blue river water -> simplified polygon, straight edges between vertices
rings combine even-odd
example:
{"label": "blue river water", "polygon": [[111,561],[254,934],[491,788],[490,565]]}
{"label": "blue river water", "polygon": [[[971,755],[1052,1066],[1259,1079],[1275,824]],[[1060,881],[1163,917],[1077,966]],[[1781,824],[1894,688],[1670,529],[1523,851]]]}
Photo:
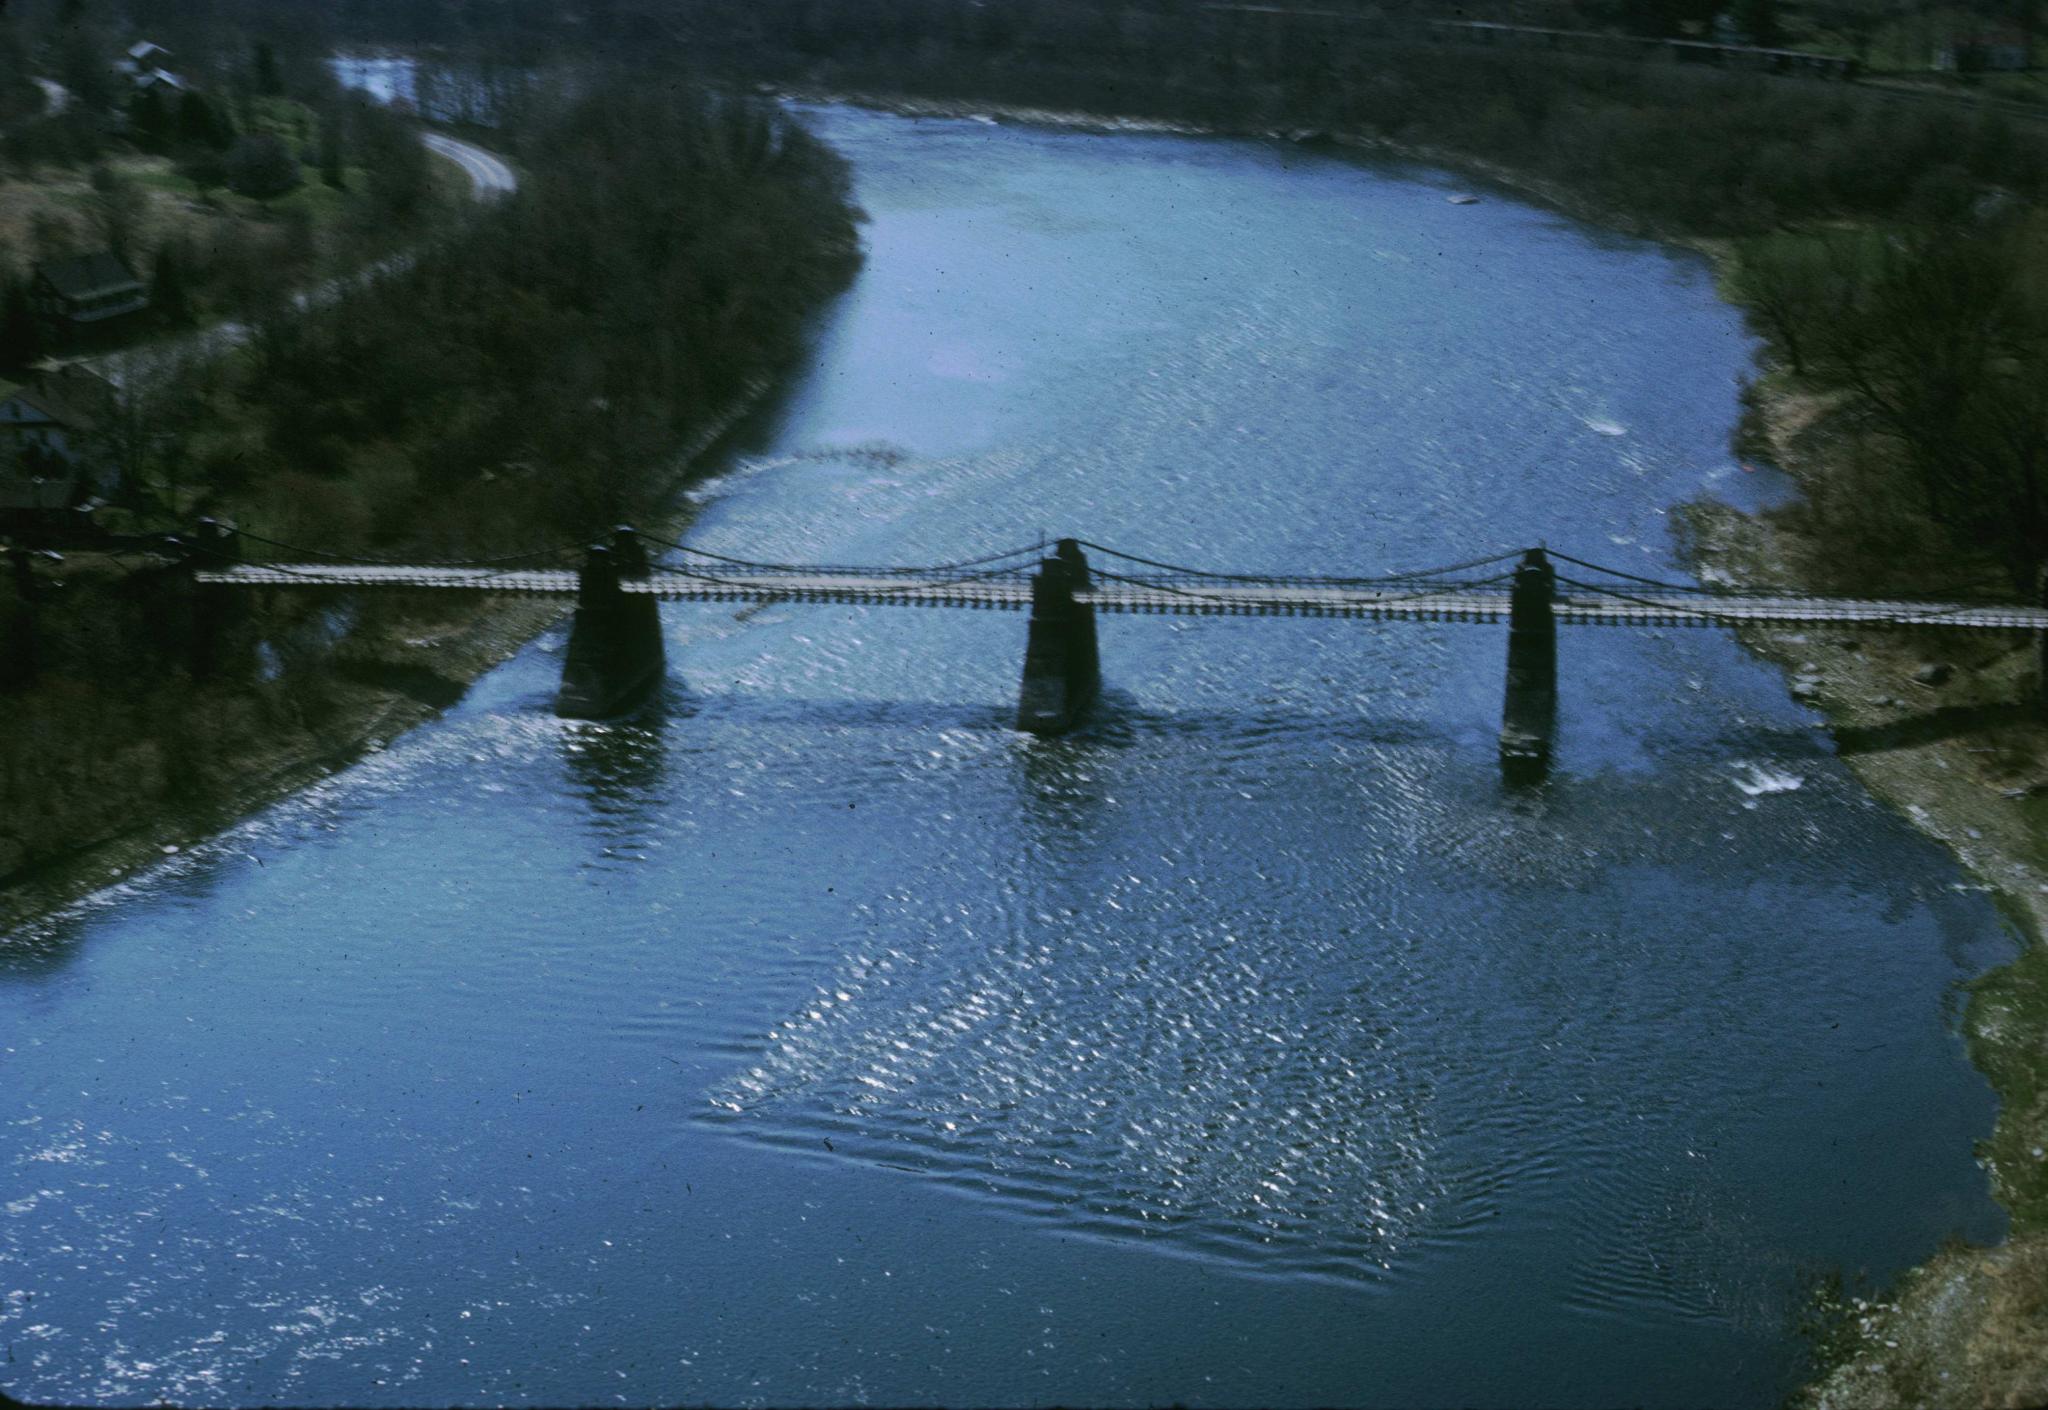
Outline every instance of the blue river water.
{"label": "blue river water", "polygon": [[[1971,1153],[1994,1108],[1956,1033],[1957,984],[2011,953],[2005,926],[1946,856],[1865,795],[1778,675],[1719,631],[1564,631],[1557,775],[1539,792],[1504,792],[1494,758],[1505,644],[1497,628],[1294,620],[1104,619],[1105,700],[1087,729],[1053,742],[1009,730],[1024,637],[1017,615],[778,605],[666,607],[670,680],[647,715],[600,726],[551,718],[563,634],[538,641],[437,720],[314,788],[0,945],[0,1388],[23,1399],[234,1404],[1775,1404],[1796,1372],[1799,1289],[1825,1268],[1889,1276],[1954,1234],[1992,1239],[2004,1226]],[[1545,542],[1648,575],[1682,573],[1676,505],[1770,493],[1726,448],[1751,344],[1694,256],[1607,235],[1494,193],[1460,206],[1444,174],[1234,141],[1068,132],[817,107],[805,116],[853,159],[870,257],[796,377],[699,490],[693,544],[753,558],[878,563],[950,560],[1062,533],[1215,569],[1369,573]]]}

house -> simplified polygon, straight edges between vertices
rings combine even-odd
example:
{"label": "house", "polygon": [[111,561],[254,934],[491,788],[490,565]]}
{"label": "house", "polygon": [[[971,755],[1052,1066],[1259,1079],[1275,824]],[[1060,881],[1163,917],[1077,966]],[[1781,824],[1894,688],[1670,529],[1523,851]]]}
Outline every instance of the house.
{"label": "house", "polygon": [[132,78],[162,67],[171,57],[170,52],[150,41],[140,41],[129,48],[115,63],[116,69]]}
{"label": "house", "polygon": [[1933,54],[1933,66],[1936,70],[1952,72],[1998,72],[2021,71],[2031,67],[2028,37],[2016,30],[1952,34]]}
{"label": "house", "polygon": [[0,384],[0,469],[10,469],[24,463],[34,466],[59,463],[75,465],[84,457],[90,438],[107,422],[114,410],[116,394],[110,382],[75,364],[42,372],[23,385]]}
{"label": "house", "polygon": [[0,383],[0,529],[23,529],[84,505],[97,490],[111,489],[110,478],[94,474],[91,452],[95,435],[106,425],[114,408],[115,392],[110,383],[79,367],[66,367],[40,374],[25,386]]}
{"label": "house", "polygon": [[115,64],[117,70],[128,77],[136,90],[161,89],[175,92],[183,90],[187,85],[178,75],[164,66],[171,57],[169,51],[151,41],[140,41],[130,47]]}
{"label": "house", "polygon": [[147,309],[149,297],[142,283],[120,258],[107,251],[39,263],[34,270],[29,290],[30,305],[37,314],[73,327],[89,326]]}

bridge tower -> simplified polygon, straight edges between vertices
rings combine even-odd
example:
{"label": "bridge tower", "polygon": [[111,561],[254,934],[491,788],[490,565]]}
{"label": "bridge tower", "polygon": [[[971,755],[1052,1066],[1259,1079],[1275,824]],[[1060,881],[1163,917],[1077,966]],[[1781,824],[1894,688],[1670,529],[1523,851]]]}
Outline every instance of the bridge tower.
{"label": "bridge tower", "polygon": [[1556,712],[1556,677],[1555,570],[1543,549],[1527,551],[1515,573],[1511,594],[1505,696],[1499,753],[1504,777],[1512,786],[1540,782],[1547,773],[1552,751]]}
{"label": "bridge tower", "polygon": [[1074,597],[1092,586],[1087,561],[1076,539],[1058,539],[1054,554],[1043,558],[1032,582],[1033,593],[1016,726],[1019,730],[1044,736],[1065,732],[1077,722],[1099,690],[1100,674],[1094,607]]}
{"label": "bridge tower", "polygon": [[622,581],[647,576],[651,567],[644,544],[630,526],[615,527],[609,543],[591,545],[579,575],[577,601],[554,713],[563,718],[604,719],[621,713],[639,701],[663,673],[665,658],[658,603],[651,595],[625,593]]}

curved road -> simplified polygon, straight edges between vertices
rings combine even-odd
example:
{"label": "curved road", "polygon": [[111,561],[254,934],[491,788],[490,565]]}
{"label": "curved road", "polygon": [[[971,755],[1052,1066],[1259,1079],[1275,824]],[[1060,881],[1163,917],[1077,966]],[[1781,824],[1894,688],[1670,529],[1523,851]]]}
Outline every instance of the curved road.
{"label": "curved road", "polygon": [[437,132],[423,131],[420,138],[428,150],[458,165],[471,180],[473,196],[480,200],[495,200],[510,194],[517,189],[518,178],[509,165],[496,155],[473,144]]}
{"label": "curved road", "polygon": [[53,116],[63,113],[69,106],[71,99],[70,92],[62,85],[48,78],[35,77],[30,80],[41,90],[45,98],[45,116]]}

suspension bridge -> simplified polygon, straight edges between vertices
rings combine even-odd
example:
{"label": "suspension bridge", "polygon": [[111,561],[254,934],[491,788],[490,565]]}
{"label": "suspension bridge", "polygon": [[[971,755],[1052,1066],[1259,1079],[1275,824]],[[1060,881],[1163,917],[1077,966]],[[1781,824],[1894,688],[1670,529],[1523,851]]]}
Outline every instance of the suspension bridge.
{"label": "suspension bridge", "polygon": [[664,669],[659,602],[782,602],[1029,612],[1017,728],[1037,734],[1059,734],[1079,720],[1100,685],[1096,614],[1345,618],[1495,624],[1507,627],[1508,656],[1500,756],[1511,776],[1539,776],[1547,767],[1555,721],[1557,625],[1625,627],[1853,626],[1861,631],[1918,629],[2032,631],[2048,653],[2048,607],[1983,597],[1861,598],[1744,590],[1650,578],[1541,548],[1514,550],[1420,570],[1361,576],[1221,572],[1162,562],[1075,537],[1031,544],[954,562],[910,567],[775,563],[723,555],[620,527],[605,543],[556,547],[495,559],[412,563],[340,558],[209,523],[180,543],[194,580],[217,603],[226,589],[458,592],[573,597],[577,604],[556,712],[573,717],[600,718],[630,706]]}

